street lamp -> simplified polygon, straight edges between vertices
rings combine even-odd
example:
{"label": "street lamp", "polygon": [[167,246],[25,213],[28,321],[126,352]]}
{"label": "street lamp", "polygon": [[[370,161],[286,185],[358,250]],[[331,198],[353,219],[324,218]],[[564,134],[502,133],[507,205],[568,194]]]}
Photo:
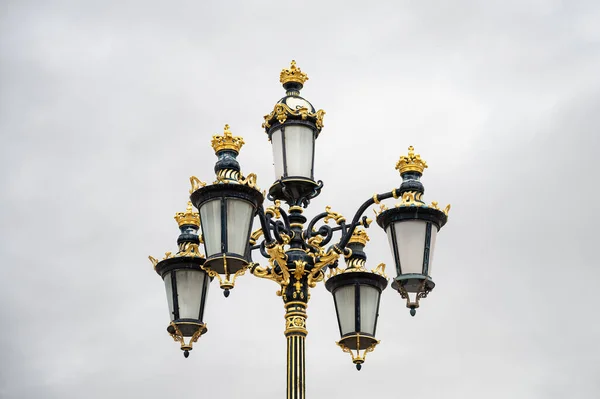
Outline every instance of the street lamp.
{"label": "street lamp", "polygon": [[[324,110],[317,110],[299,94],[308,77],[292,62],[291,67],[283,70],[279,77],[287,93],[264,118],[263,126],[272,145],[276,179],[266,194],[258,189],[255,174],[243,175],[237,157],[244,142],[241,137],[234,136],[227,124],[222,136],[213,136],[212,146],[218,159],[215,168],[216,178],[211,185],[191,176],[190,199],[200,213],[189,210],[176,216],[182,233],[178,239],[179,251],[174,255],[168,252],[163,260],[150,259],[165,282],[171,319],[168,331],[180,345],[187,358],[192,345],[207,330],[202,318],[208,288],[212,279],[217,279],[227,298],[237,279],[247,271],[255,276],[275,281],[280,288],[276,293],[284,302],[286,323],[284,333],[287,339],[287,397],[291,399],[305,398],[305,363],[306,311],[311,289],[323,280],[334,300],[340,335],[339,346],[351,355],[356,368],[360,370],[367,354],[380,342],[375,337],[381,293],[387,286],[384,263],[371,270],[366,269],[365,245],[369,239],[365,230],[372,223],[363,213],[373,204],[381,205],[376,220],[388,236],[397,274],[391,285],[406,300],[413,316],[420,300],[432,290],[431,267],[437,233],[446,222],[450,206],[441,211],[435,201],[428,205],[422,200],[424,189],[419,179],[426,165],[410,146],[408,156],[402,156],[396,167],[404,180],[398,189],[372,196],[359,207],[351,221],[328,207],[308,222],[303,213],[312,199],[320,194],[323,183],[314,179],[315,142],[323,127]],[[252,253],[258,253],[269,261],[265,266],[253,261]],[[401,200],[390,209],[380,202],[392,198]],[[260,221],[260,228],[251,232],[255,216]],[[199,243],[204,243],[206,258],[199,252]],[[339,268],[339,257],[344,257],[346,268]],[[273,204],[263,207],[265,197]],[[186,345],[183,337],[191,337]],[[287,202],[287,211],[281,204]],[[202,236],[197,234],[201,225]]]}

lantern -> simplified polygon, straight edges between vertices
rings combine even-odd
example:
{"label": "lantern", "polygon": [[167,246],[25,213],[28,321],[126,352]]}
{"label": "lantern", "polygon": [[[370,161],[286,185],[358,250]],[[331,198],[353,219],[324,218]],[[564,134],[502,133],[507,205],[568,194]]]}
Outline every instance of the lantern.
{"label": "lantern", "polygon": [[[392,288],[396,290],[405,298],[413,316],[419,306],[419,299],[425,298],[435,285],[431,277],[433,255],[438,231],[445,225],[450,205],[443,211],[439,209],[437,202],[427,205],[421,200],[425,189],[420,181],[423,171],[427,166],[418,154],[414,155],[414,149],[411,145],[408,156],[402,156],[396,166],[402,176],[403,180],[398,197],[402,200],[395,208],[384,210],[377,216],[377,223],[386,231],[396,267],[397,275],[392,284]],[[412,299],[409,294],[414,294]]]}
{"label": "lantern", "polygon": [[350,353],[354,363],[359,371],[365,360],[366,354],[372,351],[379,342],[375,337],[381,292],[387,287],[387,280],[384,274],[385,265],[381,265],[374,271],[365,270],[366,255],[363,250],[366,243],[369,239],[364,229],[356,229],[347,246],[352,251],[350,256],[346,261],[348,267],[327,280],[326,287],[333,295],[341,338],[336,344],[344,351]]}
{"label": "lantern", "polygon": [[283,69],[280,75],[280,81],[286,90],[286,95],[275,106],[273,111],[265,117],[264,127],[272,145],[276,181],[270,189],[269,194],[275,199],[285,200],[289,202],[312,198],[318,194],[322,185],[314,181],[314,169],[315,141],[323,126],[323,117],[325,113],[322,109],[317,112],[310,102],[300,96],[300,91],[308,77],[296,65],[293,60],[289,69]]}
{"label": "lantern", "polygon": [[204,267],[216,273],[226,275],[225,280],[218,277],[227,297],[236,277],[243,272],[250,262],[250,250],[249,241],[254,217],[264,198],[256,186],[256,177],[252,174],[245,178],[241,176],[239,163],[235,160],[243,143],[242,137],[233,137],[227,124],[223,136],[213,136],[212,145],[218,158],[215,168],[217,179],[212,185],[207,185],[192,177],[192,189],[191,200],[199,210],[204,245],[207,258]]}
{"label": "lantern", "polygon": [[[155,270],[163,279],[165,286],[170,317],[171,321],[167,330],[174,340],[180,343],[186,359],[192,347],[199,337],[207,331],[206,325],[203,321],[204,309],[211,279],[202,266],[205,260],[203,256],[199,251],[199,238],[197,234],[199,226],[198,213],[192,211],[192,205],[190,201],[185,213],[177,213],[175,217],[182,232],[178,239],[179,251],[174,255],[168,252],[163,260],[159,262],[155,259],[150,257],[155,265]],[[185,338],[189,338],[188,343],[185,342]]]}

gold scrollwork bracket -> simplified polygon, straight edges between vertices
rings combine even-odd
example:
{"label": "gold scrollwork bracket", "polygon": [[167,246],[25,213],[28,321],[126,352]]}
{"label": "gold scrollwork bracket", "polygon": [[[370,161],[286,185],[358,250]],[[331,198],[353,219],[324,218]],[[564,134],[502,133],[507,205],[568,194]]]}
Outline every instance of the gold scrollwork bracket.
{"label": "gold scrollwork bracket", "polygon": [[233,277],[228,271],[226,258],[224,255],[223,257],[225,273],[224,278],[218,273],[209,267],[203,266],[200,267],[211,277],[215,277],[220,283],[220,288],[227,290],[231,289],[235,286],[235,282],[238,277],[244,275],[249,268],[250,264],[244,266],[233,274]]}
{"label": "gold scrollwork bracket", "polygon": [[308,285],[310,288],[314,288],[318,282],[322,281],[324,277],[323,269],[326,267],[335,263],[343,252],[343,250],[341,250],[334,245],[325,255],[321,256],[317,259],[313,268],[308,276]]}
{"label": "gold scrollwork bracket", "polygon": [[326,206],[325,211],[327,212],[327,216],[325,216],[324,220],[325,224],[329,222],[329,220],[333,220],[339,225],[343,222],[347,221],[346,220],[344,216],[339,213],[331,211],[331,207],[330,206]]}
{"label": "gold scrollwork bracket", "polygon": [[[360,353],[361,349],[355,349],[356,353],[339,341],[335,343],[346,353],[348,353],[351,355],[353,363],[360,364],[364,363],[367,354],[374,351],[376,345],[380,343],[380,341],[374,341],[371,345],[364,349],[362,354]],[[357,336],[357,347],[360,348],[360,336]]]}
{"label": "gold scrollwork bracket", "polygon": [[191,337],[188,343],[185,343],[184,337],[179,328],[173,321],[169,325],[173,327],[174,333],[168,333],[173,339],[176,342],[180,343],[182,350],[187,351],[192,350],[193,344],[197,342],[199,338],[206,329],[206,324],[201,324],[198,329]]}
{"label": "gold scrollwork bracket", "polygon": [[281,211],[280,207],[281,203],[280,200],[275,200],[274,205],[267,207],[265,211],[265,215],[272,215],[270,216],[278,219],[281,218]]}

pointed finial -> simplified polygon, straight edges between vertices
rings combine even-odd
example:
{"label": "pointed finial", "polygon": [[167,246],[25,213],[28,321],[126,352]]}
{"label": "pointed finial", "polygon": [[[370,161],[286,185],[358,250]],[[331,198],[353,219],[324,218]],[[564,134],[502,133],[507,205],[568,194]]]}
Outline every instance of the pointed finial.
{"label": "pointed finial", "polygon": [[179,226],[188,225],[193,225],[198,227],[200,226],[199,213],[193,211],[192,204],[190,200],[187,203],[186,212],[180,212],[176,213],[175,217],[174,217],[177,222]]}
{"label": "pointed finial", "polygon": [[239,152],[244,143],[245,145],[243,138],[238,136],[233,136],[231,132],[228,124],[226,124],[224,128],[224,132],[222,136],[214,135],[212,139],[211,144],[216,154],[217,153],[224,150],[230,150],[239,153]]}
{"label": "pointed finial", "polygon": [[289,82],[294,82],[298,83],[302,85],[308,80],[307,74],[303,73],[300,68],[297,67],[295,60],[291,60],[291,64],[289,69],[283,69],[280,74],[280,82],[284,85]]}
{"label": "pointed finial", "polygon": [[422,174],[424,169],[428,167],[425,161],[421,159],[420,155],[414,153],[414,147],[409,145],[408,150],[408,156],[402,155],[396,165],[396,169],[399,170],[401,175],[407,172],[417,172]]}

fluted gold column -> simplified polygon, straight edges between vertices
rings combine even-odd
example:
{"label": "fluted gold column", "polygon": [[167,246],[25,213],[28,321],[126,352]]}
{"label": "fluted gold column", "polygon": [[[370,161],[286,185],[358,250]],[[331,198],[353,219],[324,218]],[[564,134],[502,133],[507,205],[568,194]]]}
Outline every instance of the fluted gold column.
{"label": "fluted gold column", "polygon": [[286,312],[286,325],[285,334],[287,338],[287,399],[305,399],[305,338],[307,334],[306,325],[306,303],[297,301],[293,301],[285,304]]}

